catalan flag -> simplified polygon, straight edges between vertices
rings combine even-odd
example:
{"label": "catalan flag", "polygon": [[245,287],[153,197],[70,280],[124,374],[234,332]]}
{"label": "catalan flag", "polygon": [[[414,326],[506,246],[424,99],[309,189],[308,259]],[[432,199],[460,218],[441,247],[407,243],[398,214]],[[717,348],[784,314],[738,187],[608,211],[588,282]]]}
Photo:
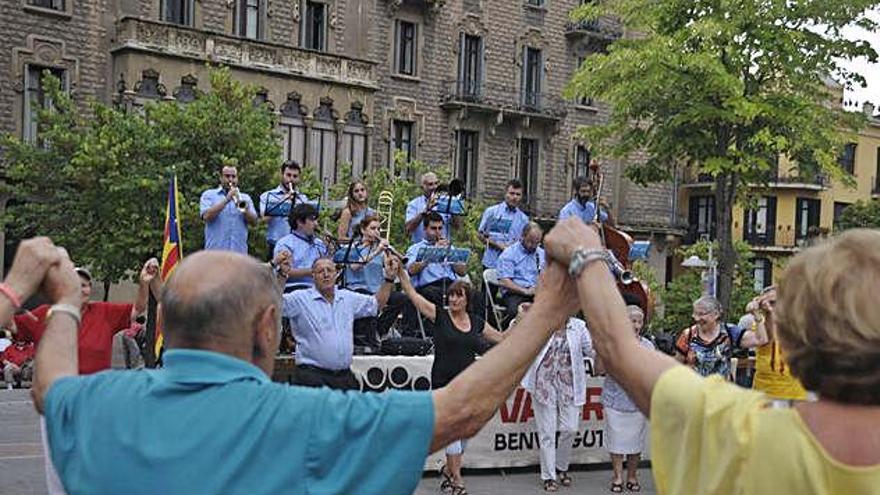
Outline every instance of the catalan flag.
{"label": "catalan flag", "polygon": [[[175,174],[171,179],[169,186],[164,232],[164,241],[160,272],[161,281],[164,283],[173,272],[183,256],[181,242],[181,234],[178,216],[178,198],[177,179]],[[161,330],[157,325],[154,347],[155,356],[159,356],[164,340]]]}

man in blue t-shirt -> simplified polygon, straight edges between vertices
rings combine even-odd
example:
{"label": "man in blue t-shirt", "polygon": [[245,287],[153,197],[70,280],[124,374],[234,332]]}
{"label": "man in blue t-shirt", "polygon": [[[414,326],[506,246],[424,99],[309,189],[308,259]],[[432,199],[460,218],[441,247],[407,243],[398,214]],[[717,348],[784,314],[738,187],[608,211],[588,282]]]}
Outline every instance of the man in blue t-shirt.
{"label": "man in blue t-shirt", "polygon": [[[40,287],[53,304],[37,356],[33,396],[36,408],[45,418],[50,454],[68,494],[312,493],[372,495],[412,494],[420,480],[426,456],[454,440],[474,436],[518,384],[528,366],[557,327],[578,308],[574,286],[563,265],[549,265],[544,287],[522,322],[523,331],[515,331],[446,387],[428,392],[351,393],[321,388],[294,387],[270,382],[280,335],[281,297],[271,270],[249,257],[231,252],[201,251],[184,259],[162,291],[160,310],[167,349],[162,369],[143,371],[113,371],[77,377],[77,329],[81,316],[74,303],[80,298],[80,282],[66,253],[44,238],[22,242],[0,296],[0,317],[8,316]],[[285,278],[287,266],[281,263],[280,274]],[[281,462],[284,469],[266,469]]]}

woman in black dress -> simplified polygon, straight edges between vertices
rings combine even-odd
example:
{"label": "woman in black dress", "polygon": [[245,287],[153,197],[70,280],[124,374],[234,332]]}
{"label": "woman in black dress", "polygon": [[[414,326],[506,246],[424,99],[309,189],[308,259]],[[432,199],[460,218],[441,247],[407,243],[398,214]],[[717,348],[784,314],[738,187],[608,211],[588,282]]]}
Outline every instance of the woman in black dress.
{"label": "woman in black dress", "polygon": [[[447,385],[457,375],[475,361],[476,355],[481,354],[503,338],[503,334],[481,319],[468,313],[468,308],[472,295],[471,285],[467,282],[459,280],[450,284],[447,290],[448,309],[429,301],[415,290],[405,269],[400,269],[399,276],[402,288],[404,292],[423,317],[434,323],[434,359],[432,369],[432,389],[438,389]],[[462,456],[466,445],[466,439],[461,439],[449,445],[446,449],[446,465],[440,469],[443,476],[441,487],[442,491],[450,491],[454,495],[467,495],[461,475]]]}

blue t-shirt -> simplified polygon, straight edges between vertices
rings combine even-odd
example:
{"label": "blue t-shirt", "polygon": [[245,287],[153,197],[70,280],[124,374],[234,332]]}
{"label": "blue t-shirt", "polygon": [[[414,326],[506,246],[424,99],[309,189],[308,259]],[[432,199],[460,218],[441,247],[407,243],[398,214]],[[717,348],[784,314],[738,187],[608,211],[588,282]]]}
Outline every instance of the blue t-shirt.
{"label": "blue t-shirt", "polygon": [[214,352],[191,350],[171,350],[164,354],[165,369],[141,371],[110,371],[87,376],[62,378],[55,382],[46,395],[45,418],[52,459],[68,494],[280,494],[411,494],[418,485],[433,432],[433,403],[428,392],[345,393],[324,388],[292,387],[271,382],[262,370],[242,360]]}
{"label": "blue t-shirt", "polygon": [[[534,288],[537,284],[539,275],[543,271],[546,262],[544,249],[538,246],[534,251],[530,253],[524,248],[521,240],[506,249],[502,252],[497,261],[497,274],[499,279],[505,278],[510,280],[523,288]],[[502,293],[507,293],[507,289],[502,289]]]}
{"label": "blue t-shirt", "polygon": [[[560,211],[559,216],[559,220],[563,220],[569,217],[574,216],[580,218],[583,222],[588,224],[594,222],[595,212],[595,204],[592,200],[582,204],[575,199],[571,199]],[[601,221],[607,221],[608,215],[604,210],[600,210],[599,216]]]}

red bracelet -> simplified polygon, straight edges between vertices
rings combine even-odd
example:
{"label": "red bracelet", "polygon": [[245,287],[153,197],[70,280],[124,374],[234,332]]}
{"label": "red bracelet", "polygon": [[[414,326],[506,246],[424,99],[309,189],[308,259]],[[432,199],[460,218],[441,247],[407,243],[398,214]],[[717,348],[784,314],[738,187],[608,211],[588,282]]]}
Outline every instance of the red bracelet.
{"label": "red bracelet", "polygon": [[16,309],[21,308],[22,304],[21,299],[12,287],[5,283],[0,283],[0,293],[6,296],[10,301]]}

